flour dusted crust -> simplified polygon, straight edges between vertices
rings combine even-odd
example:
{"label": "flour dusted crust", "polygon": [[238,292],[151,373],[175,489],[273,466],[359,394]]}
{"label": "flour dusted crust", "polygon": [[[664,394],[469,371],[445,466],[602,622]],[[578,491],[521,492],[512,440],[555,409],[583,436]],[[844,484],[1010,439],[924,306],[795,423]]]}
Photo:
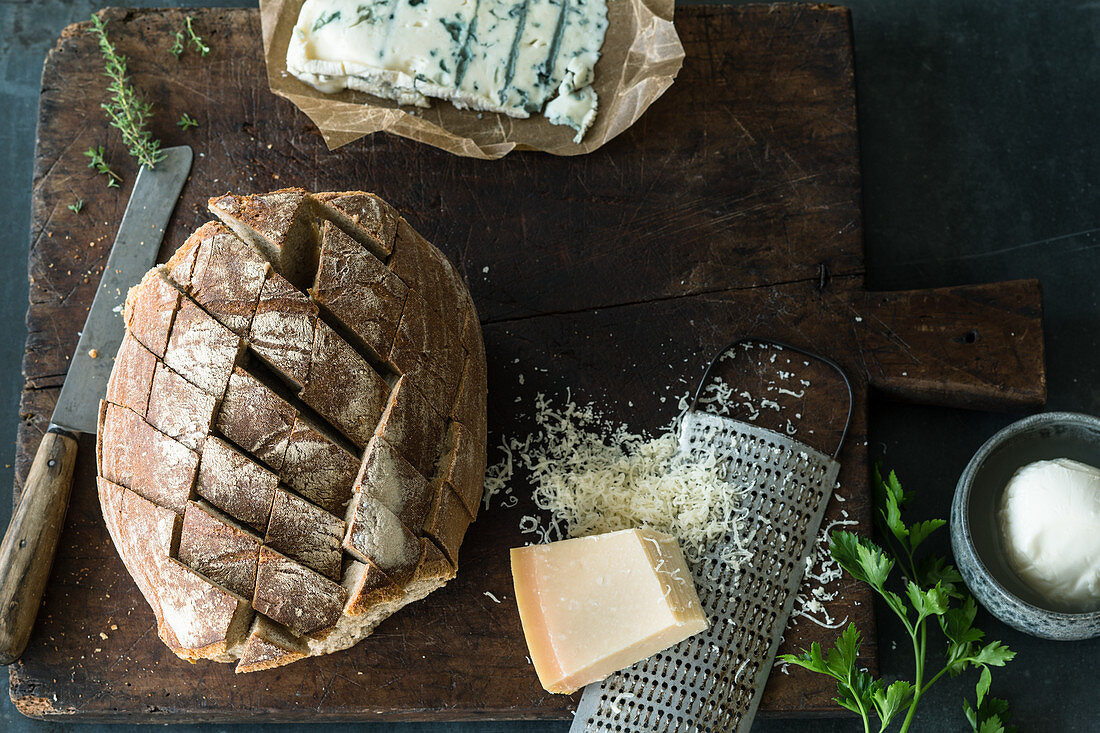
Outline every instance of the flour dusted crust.
{"label": "flour dusted crust", "polygon": [[251,196],[224,195],[209,201],[217,220],[196,229],[167,264],[151,270],[126,298],[124,337],[100,412],[97,451],[99,495],[106,525],[119,553],[156,617],[159,636],[181,659],[236,662],[238,672],[260,671],[349,647],[364,638],[385,618],[454,578],[463,534],[478,512],[485,466],[485,356],[478,320],[465,285],[451,264],[382,199],[366,192],[309,193],[298,188]]}

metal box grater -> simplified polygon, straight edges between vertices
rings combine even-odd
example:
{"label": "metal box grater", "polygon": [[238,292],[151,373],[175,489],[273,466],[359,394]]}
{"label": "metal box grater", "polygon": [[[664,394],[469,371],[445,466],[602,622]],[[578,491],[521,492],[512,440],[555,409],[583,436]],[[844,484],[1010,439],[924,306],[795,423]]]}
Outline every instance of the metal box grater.
{"label": "metal box grater", "polygon": [[[699,399],[717,361],[745,339],[722,349],[708,367],[680,428],[680,450],[695,456],[714,450],[720,460],[728,461],[728,479],[748,488],[750,527],[743,545],[756,559],[751,565],[733,566],[723,559],[722,551],[734,538],[727,534],[709,554],[690,564],[700,599],[710,623],[708,629],[633,666],[585,688],[570,733],[620,733],[647,731],[675,733],[720,733],[749,731],[841,465],[831,457],[776,431],[699,410]],[[749,340],[816,359],[837,370],[848,387],[848,415],[840,441],[842,445],[851,413],[851,388],[841,369],[831,361],[785,344],[755,339]]]}

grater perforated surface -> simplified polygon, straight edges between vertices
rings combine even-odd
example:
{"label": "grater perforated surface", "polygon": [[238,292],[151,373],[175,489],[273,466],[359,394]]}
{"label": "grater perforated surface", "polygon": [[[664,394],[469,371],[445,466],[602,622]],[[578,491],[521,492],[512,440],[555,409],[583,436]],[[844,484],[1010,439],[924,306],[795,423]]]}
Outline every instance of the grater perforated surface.
{"label": "grater perforated surface", "polygon": [[679,449],[695,457],[714,450],[719,460],[728,461],[728,480],[745,486],[748,499],[747,539],[742,544],[755,560],[740,567],[723,558],[723,551],[734,539],[723,536],[712,553],[691,564],[700,600],[711,625],[707,630],[585,689],[570,733],[624,733],[631,731],[722,733],[748,730],[753,719],[823,515],[839,472],[839,463],[816,450],[776,432],[706,412],[690,411],[683,418]]}

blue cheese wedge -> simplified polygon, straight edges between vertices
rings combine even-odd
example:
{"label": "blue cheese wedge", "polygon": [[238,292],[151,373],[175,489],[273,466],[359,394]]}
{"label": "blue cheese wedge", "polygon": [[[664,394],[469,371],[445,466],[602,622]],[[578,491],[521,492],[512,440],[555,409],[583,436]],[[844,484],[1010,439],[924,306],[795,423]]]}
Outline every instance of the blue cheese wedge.
{"label": "blue cheese wedge", "polygon": [[368,93],[406,105],[429,107],[428,98],[446,99],[459,108],[502,113],[520,119],[541,112],[550,122],[574,128],[578,144],[595,118],[599,102],[592,83],[607,27],[607,0],[307,0],[302,6],[287,53],[288,72],[327,94],[347,88]]}

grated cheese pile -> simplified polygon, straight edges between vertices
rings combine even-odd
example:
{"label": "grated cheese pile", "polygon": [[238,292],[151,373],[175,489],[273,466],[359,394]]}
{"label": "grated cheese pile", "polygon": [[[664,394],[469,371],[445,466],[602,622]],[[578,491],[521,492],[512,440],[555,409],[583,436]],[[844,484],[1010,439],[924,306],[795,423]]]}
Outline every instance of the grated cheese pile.
{"label": "grated cheese pile", "polygon": [[[593,405],[577,406],[567,395],[564,407],[556,408],[540,393],[535,406],[539,431],[522,439],[506,438],[498,445],[502,458],[487,470],[484,499],[486,509],[495,498],[503,509],[518,506],[510,484],[517,468],[529,471],[540,516],[522,515],[518,526],[538,543],[644,525],[677,536],[689,561],[695,561],[728,532],[729,545],[724,560],[736,569],[752,560],[742,548],[759,528],[741,507],[740,490],[726,482],[712,454],[707,461],[677,457],[679,423],[690,402],[687,394],[679,398],[680,414],[657,439],[635,434],[602,418]],[[828,534],[833,528],[859,525],[835,504],[845,502],[837,485],[828,514],[841,516],[819,530],[789,622],[796,625],[802,618],[825,628],[840,628],[848,620],[835,618],[828,609],[843,601],[840,568],[828,551]],[[755,396],[715,376],[700,395],[699,404],[717,415],[733,416],[754,423],[765,409],[787,414],[788,408],[779,395],[802,398],[811,382],[797,375],[798,358],[786,358],[775,380],[765,386],[765,395]],[[795,408],[782,431],[794,436],[802,414]],[[733,351],[721,358],[733,358]]]}
{"label": "grated cheese pile", "polygon": [[564,407],[557,408],[542,394],[537,395],[534,418],[539,430],[523,440],[506,440],[502,442],[503,460],[488,469],[484,499],[487,508],[494,497],[500,496],[503,507],[513,506],[519,501],[511,492],[510,482],[517,462],[530,474],[535,505],[550,517],[524,516],[519,524],[522,532],[535,535],[538,543],[635,527],[647,527],[676,536],[690,561],[714,549],[715,542],[729,534],[733,540],[726,561],[736,562],[747,518],[742,503],[743,490],[725,480],[725,469],[712,454],[688,458],[679,452],[677,420],[656,438],[631,433],[625,426],[610,424],[590,405],[578,406],[567,397]]}

